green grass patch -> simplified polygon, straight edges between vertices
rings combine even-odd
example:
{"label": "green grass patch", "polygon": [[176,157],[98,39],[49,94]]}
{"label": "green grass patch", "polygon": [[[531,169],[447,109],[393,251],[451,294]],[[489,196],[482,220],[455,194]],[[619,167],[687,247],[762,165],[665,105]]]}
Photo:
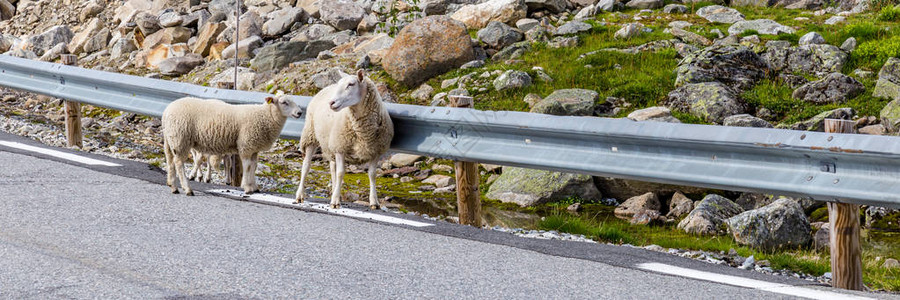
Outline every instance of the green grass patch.
{"label": "green grass patch", "polygon": [[[775,113],[778,119],[775,123],[790,124],[808,119],[822,112],[844,107],[851,107],[861,116],[877,116],[888,100],[872,97],[870,91],[850,100],[840,103],[817,105],[792,98],[793,89],[778,81],[767,80],[761,82],[753,88],[743,93],[742,97],[752,106],[758,108],[764,107]],[[870,80],[863,81],[869,91],[875,87]]]}
{"label": "green grass patch", "polygon": [[885,6],[878,12],[877,20],[882,21],[892,22],[900,20],[900,6]]}

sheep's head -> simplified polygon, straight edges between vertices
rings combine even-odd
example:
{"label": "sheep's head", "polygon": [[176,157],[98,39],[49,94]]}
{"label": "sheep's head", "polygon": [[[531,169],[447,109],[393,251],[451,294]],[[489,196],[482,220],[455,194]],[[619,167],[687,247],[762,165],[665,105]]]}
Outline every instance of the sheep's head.
{"label": "sheep's head", "polygon": [[343,77],[336,83],[337,89],[333,99],[330,103],[330,108],[335,111],[339,111],[344,108],[358,104],[361,100],[365,98],[367,90],[365,86],[364,78],[365,74],[363,70],[359,70],[355,76],[348,75]]}
{"label": "sheep's head", "polygon": [[275,97],[266,97],[266,103],[276,105],[281,112],[283,116],[287,117],[300,118],[302,114],[302,111],[297,105],[294,101],[290,100],[288,96],[284,95],[278,95]]}

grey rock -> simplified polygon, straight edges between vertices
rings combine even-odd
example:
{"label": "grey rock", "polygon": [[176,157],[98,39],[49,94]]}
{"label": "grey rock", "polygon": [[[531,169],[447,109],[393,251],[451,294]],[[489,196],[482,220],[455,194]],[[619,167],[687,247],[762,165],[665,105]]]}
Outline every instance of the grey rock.
{"label": "grey rock", "polygon": [[746,113],[747,109],[747,105],[730,87],[718,82],[705,82],[701,83],[686,84],[670,92],[665,103],[667,107],[681,111],[688,112],[695,116],[700,117],[709,122],[720,124],[729,116]]}
{"label": "grey rock", "polygon": [[748,89],[760,80],[767,78],[769,71],[769,65],[757,53],[746,47],[731,45],[714,45],[688,55],[681,61],[676,69],[677,76],[676,81],[676,86],[680,86],[685,84],[716,81],[721,82],[730,87],[740,90]]}
{"label": "grey rock", "polygon": [[531,109],[531,112],[555,115],[572,116],[588,116],[593,114],[595,105],[599,98],[599,94],[593,90],[579,89],[564,89],[555,91],[538,103]]}
{"label": "grey rock", "polygon": [[126,56],[137,49],[132,41],[133,37],[133,33],[129,33],[129,34],[115,41],[109,49],[111,59],[114,59]]}
{"label": "grey rock", "polygon": [[873,96],[876,97],[892,99],[900,99],[900,58],[890,57],[885,63],[878,73],[878,78],[873,92]]}
{"label": "grey rock", "polygon": [[305,12],[300,7],[290,7],[274,11],[268,14],[268,18],[269,20],[264,23],[261,29],[264,36],[273,37],[280,35],[288,31],[296,22],[304,22]]}
{"label": "grey rock", "polygon": [[689,198],[680,192],[676,192],[672,197],[669,202],[669,211],[665,217],[672,218],[679,218],[688,214],[693,210],[693,201]]}
{"label": "grey rock", "polygon": [[559,13],[565,10],[567,6],[566,0],[524,0],[525,4],[527,5],[528,11],[535,11],[545,9],[553,13]]}
{"label": "grey rock", "polygon": [[664,2],[661,0],[631,0],[626,3],[625,7],[640,9],[657,9],[663,7]]}
{"label": "grey rock", "polygon": [[244,57],[251,58],[255,56],[254,54],[256,50],[264,44],[261,38],[257,36],[251,36],[253,37],[246,38],[238,42],[236,46],[233,44],[228,46],[222,50],[222,57],[234,57],[235,51],[237,50],[240,57]]}
{"label": "grey rock", "polygon": [[459,67],[461,68],[459,69],[466,69],[479,68],[484,66],[485,64],[486,63],[482,60],[474,60],[469,62],[468,62]]}
{"label": "grey rock", "polygon": [[797,248],[809,244],[811,238],[809,222],[800,204],[787,198],[782,198],[764,207],[744,212],[728,219],[726,223],[729,231],[738,243],[755,248],[768,250]]}
{"label": "grey rock", "polygon": [[782,73],[777,76],[780,81],[788,86],[793,89],[796,89],[803,85],[808,84],[809,80],[802,76],[792,74],[788,73]]}
{"label": "grey rock", "polygon": [[598,0],[594,5],[596,12],[593,14],[596,15],[603,11],[610,12],[620,10],[624,8],[624,5],[620,1],[616,0]]}
{"label": "grey rock", "polygon": [[774,128],[774,126],[768,122],[764,120],[748,114],[740,114],[727,117],[723,120],[723,126],[744,127],[770,128]]}
{"label": "grey rock", "polygon": [[340,68],[335,67],[319,73],[315,75],[311,78],[313,85],[320,89],[323,89],[329,86],[338,82],[346,74],[342,72]]}
{"label": "grey rock", "polygon": [[508,25],[496,21],[492,21],[485,27],[477,31],[477,38],[494,49],[502,49],[517,42],[521,41],[524,37],[522,33]]}
{"label": "grey rock", "polygon": [[174,27],[181,26],[184,20],[182,16],[178,13],[173,11],[169,11],[160,15],[158,18],[158,22],[161,27]]}
{"label": "grey rock", "polygon": [[713,41],[711,41],[705,37],[695,33],[677,28],[671,28],[667,30],[668,32],[683,42],[703,47],[711,45]]}
{"label": "grey rock", "polygon": [[532,206],[554,201],[560,201],[575,196],[585,201],[599,201],[602,195],[593,184],[592,176],[557,172],[510,167],[504,167],[503,172],[489,188],[486,197],[509,203],[515,203],[521,206]]}
{"label": "grey rock", "polygon": [[823,23],[826,25],[834,25],[845,22],[846,20],[846,18],[842,16],[833,16],[829,18]]}
{"label": "grey rock", "polygon": [[757,20],[741,21],[736,22],[728,28],[728,33],[732,35],[737,35],[749,30],[754,30],[760,34],[775,35],[782,33],[794,33],[795,31],[793,28],[783,25],[769,19],[755,19]]}
{"label": "grey rock", "polygon": [[64,43],[68,44],[72,39],[74,35],[67,25],[58,25],[50,28],[40,34],[29,37],[25,42],[25,46],[24,50],[28,50],[38,56],[43,55],[45,51],[46,51],[60,43]]}
{"label": "grey rock", "polygon": [[179,76],[188,73],[198,66],[204,63],[205,61],[201,55],[191,53],[185,56],[168,58],[159,63],[159,70],[162,75],[171,76]]}
{"label": "grey rock", "polygon": [[793,98],[816,104],[821,104],[840,103],[853,98],[861,94],[865,91],[865,86],[853,78],[840,73],[832,73],[827,76],[819,80],[807,83],[795,90],[792,95]]}
{"label": "grey rock", "polygon": [[[824,131],[824,119],[839,119],[848,120],[853,118],[857,113],[851,108],[839,108],[829,111],[823,112],[807,120],[798,122],[784,127],[794,130],[818,131],[820,132]],[[777,127],[781,129],[781,126]]]}
{"label": "grey rock", "polygon": [[807,32],[809,33],[803,35],[799,40],[799,45],[824,44],[826,43],[825,39],[821,35],[816,32]]}
{"label": "grey rock", "polygon": [[135,15],[134,21],[141,32],[144,36],[148,36],[156,32],[162,28],[159,22],[158,16],[146,12],[142,12]]}
{"label": "grey rock", "polygon": [[513,70],[508,70],[496,78],[493,82],[494,89],[498,91],[520,88],[531,85],[532,83],[532,78],[525,72]]}
{"label": "grey rock", "polygon": [[836,72],[840,72],[848,58],[848,54],[835,46],[827,44],[811,44],[788,48],[770,48],[765,51],[762,56],[769,64],[773,71],[780,72],[800,73],[811,74],[818,76],[824,76],[830,73]]}
{"label": "grey rock", "polygon": [[900,99],[895,99],[887,103],[880,112],[880,116],[882,123],[893,131],[897,131],[900,127]]}
{"label": "grey rock", "polygon": [[564,24],[556,29],[554,35],[566,35],[577,34],[589,31],[593,28],[591,25],[580,21],[574,20],[576,21],[571,21]]}
{"label": "grey rock", "polygon": [[812,238],[812,242],[815,249],[821,251],[830,249],[830,235],[831,227],[829,223],[826,223],[814,233]]}
{"label": "grey rock", "polygon": [[262,71],[277,70],[293,62],[317,57],[318,53],[332,48],[336,45],[330,41],[319,40],[319,41],[306,42],[298,41],[279,42],[263,47],[251,62],[251,66],[258,71]]}
{"label": "grey rock", "polygon": [[700,201],[696,206],[676,227],[688,233],[704,235],[716,235],[725,233],[724,226],[725,220],[743,212],[742,208],[730,200],[719,195],[713,194],[709,194]]}
{"label": "grey rock", "polygon": [[327,36],[336,32],[335,28],[325,24],[314,24],[302,28],[292,40],[305,41],[319,40]]}
{"label": "grey rock", "polygon": [[661,207],[661,205],[656,194],[651,192],[649,192],[642,195],[629,198],[615,208],[614,213],[617,217],[625,219],[631,219],[636,214],[644,210],[654,210],[658,211]]}
{"label": "grey rock", "polygon": [[434,88],[427,84],[422,84],[415,90],[411,94],[412,98],[423,102],[427,101],[431,99],[434,92]]}
{"label": "grey rock", "polygon": [[355,30],[360,22],[366,15],[366,11],[355,2],[350,0],[332,0],[323,2],[319,12],[320,18],[325,22],[339,30]]}
{"label": "grey rock", "polygon": [[643,31],[644,26],[640,23],[627,23],[614,34],[614,38],[619,39],[629,39],[636,36],[640,35]]}
{"label": "grey rock", "polygon": [[691,27],[693,24],[689,22],[685,21],[677,20],[679,21],[673,21],[669,23],[668,22],[668,26],[671,28],[684,29]]}
{"label": "grey rock", "polygon": [[661,122],[678,123],[682,123],[678,119],[672,116],[670,109],[665,107],[658,106],[656,107],[652,107],[636,110],[628,114],[626,118],[636,121],[654,121]]}
{"label": "grey rock", "polygon": [[533,28],[537,26],[540,26],[540,21],[533,19],[528,18],[524,18],[517,21],[516,22],[516,28],[518,29],[522,32],[526,32]]}
{"label": "grey rock", "polygon": [[663,8],[663,12],[665,13],[674,14],[683,14],[688,12],[688,10],[687,6],[679,4],[668,4]]}
{"label": "grey rock", "polygon": [[845,52],[849,53],[853,51],[854,51],[857,46],[857,40],[853,37],[849,37],[841,44],[840,49]]}
{"label": "grey rock", "polygon": [[900,210],[896,209],[882,207],[870,206],[864,210],[865,220],[865,228],[887,231],[896,231],[900,228],[900,224],[897,224],[898,217],[900,217]]}
{"label": "grey rock", "polygon": [[738,11],[732,8],[725,7],[720,5],[711,5],[713,6],[708,6],[698,9],[696,13],[699,16],[711,22],[716,23],[723,23],[732,24],[744,20],[744,15]]}

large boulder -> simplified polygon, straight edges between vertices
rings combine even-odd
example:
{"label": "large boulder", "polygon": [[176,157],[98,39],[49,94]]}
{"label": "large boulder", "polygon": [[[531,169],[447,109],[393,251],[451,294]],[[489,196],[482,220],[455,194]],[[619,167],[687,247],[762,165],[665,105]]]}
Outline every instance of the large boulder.
{"label": "large boulder", "polygon": [[742,90],[749,89],[759,81],[769,77],[769,64],[755,52],[747,47],[735,45],[714,45],[692,53],[682,59],[676,69],[676,87],[691,83],[697,83],[717,81],[735,89]]}
{"label": "large boulder", "polygon": [[696,13],[699,16],[711,22],[716,23],[723,23],[732,24],[744,20],[744,15],[735,9],[726,7],[719,5],[711,5],[698,9]]}
{"label": "large boulder", "polygon": [[840,103],[853,98],[861,94],[865,91],[865,86],[854,78],[836,72],[816,81],[810,82],[801,86],[793,92],[793,98],[816,104],[821,104]]}
{"label": "large boulder", "polygon": [[319,13],[322,20],[339,30],[355,30],[360,22],[366,15],[365,9],[360,6],[355,2],[351,0],[330,0],[326,1],[323,1]]}
{"label": "large boulder", "polygon": [[885,124],[890,128],[896,129],[900,129],[900,99],[894,99],[885,105],[880,112],[880,118],[883,124]]}
{"label": "large boulder", "polygon": [[777,43],[769,42],[766,46],[772,45],[761,55],[769,64],[773,71],[778,72],[786,72],[822,76],[832,73],[841,71],[849,56],[837,46],[826,44],[813,44],[794,47],[784,47],[784,43]]}
{"label": "large boulder", "polygon": [[530,112],[555,115],[568,116],[588,116],[593,115],[596,103],[600,96],[596,91],[583,89],[564,89],[555,91],[535,105]]}
{"label": "large boulder", "polygon": [[333,42],[325,40],[320,40],[311,42],[295,41],[279,42],[263,47],[251,62],[251,66],[258,71],[264,71],[277,70],[293,62],[307,59],[316,58],[319,53],[332,48],[335,46]]}
{"label": "large boulder", "polygon": [[683,85],[669,93],[665,104],[670,108],[681,111],[688,112],[709,122],[719,124],[723,123],[725,118],[734,115],[746,113],[748,109],[746,102],[743,101],[733,89],[719,82],[706,82],[704,83],[695,83]]}
{"label": "large boulder", "polygon": [[715,235],[726,233],[724,226],[725,220],[744,211],[740,206],[728,199],[716,194],[710,194],[703,198],[696,206],[676,227],[688,233],[703,235]]}
{"label": "large boulder", "polygon": [[490,0],[479,4],[473,4],[464,6],[451,15],[453,19],[463,22],[468,28],[477,29],[484,28],[490,21],[496,21],[512,25],[517,21],[525,17],[527,12],[527,7],[524,0]]}
{"label": "large boulder", "polygon": [[510,26],[500,22],[492,21],[485,28],[478,30],[477,35],[478,39],[494,49],[501,49],[520,41],[523,39],[523,34],[517,30]]}
{"label": "large boulder", "polygon": [[659,211],[661,207],[660,201],[655,193],[649,192],[642,195],[629,198],[615,208],[614,213],[617,217],[625,219],[631,219],[636,214],[645,210],[654,210]]}
{"label": "large boulder", "polygon": [[40,34],[29,37],[25,42],[25,47],[22,49],[30,51],[39,56],[43,55],[45,51],[46,51],[60,43],[68,44],[73,39],[74,35],[67,25],[58,25],[50,28]]}
{"label": "large boulder", "polygon": [[532,206],[549,202],[566,200],[571,197],[577,197],[584,201],[592,201],[601,199],[601,194],[594,185],[590,176],[584,175],[511,167],[504,167],[502,175],[496,179],[487,192],[486,197],[509,203],[515,203],[521,206]]}
{"label": "large boulder", "polygon": [[879,72],[877,81],[873,92],[873,96],[891,99],[900,99],[900,58],[894,57],[890,57],[886,62]]}
{"label": "large boulder", "polygon": [[794,249],[808,244],[811,238],[809,221],[799,203],[787,198],[781,198],[770,204],[761,208],[743,212],[733,217],[729,218],[726,222],[728,230],[739,244],[746,245],[754,248],[770,250],[781,249]]}
{"label": "large boulder", "polygon": [[794,33],[795,31],[793,28],[783,25],[769,19],[758,19],[754,20],[735,22],[728,30],[728,34],[735,35],[751,30],[755,31],[759,34],[776,35],[782,33]]}
{"label": "large boulder", "polygon": [[465,24],[445,16],[429,16],[413,22],[402,29],[389,49],[382,62],[383,67],[395,80],[410,87],[414,87],[430,78],[458,67],[476,58]]}
{"label": "large boulder", "polygon": [[693,209],[693,201],[682,193],[677,191],[671,198],[669,202],[669,211],[665,217],[672,218],[679,218],[690,213]]}

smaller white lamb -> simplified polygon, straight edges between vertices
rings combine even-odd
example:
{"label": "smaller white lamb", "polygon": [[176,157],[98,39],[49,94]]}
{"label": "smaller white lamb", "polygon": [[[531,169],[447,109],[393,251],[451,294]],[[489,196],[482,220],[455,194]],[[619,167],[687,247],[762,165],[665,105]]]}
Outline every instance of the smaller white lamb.
{"label": "smaller white lamb", "polygon": [[[193,159],[193,168],[189,175],[189,179],[192,180],[196,179],[199,182],[210,182],[212,177],[213,171],[218,172],[221,161],[221,156],[204,154],[196,150],[192,149],[191,152]],[[203,167],[206,167],[206,173],[203,172]]]}
{"label": "smaller white lamb", "polygon": [[331,208],[340,207],[341,192],[346,163],[367,166],[370,192],[369,203],[372,210],[380,207],[377,197],[375,177],[379,159],[384,155],[389,148],[394,133],[393,124],[387,110],[384,106],[373,81],[366,77],[362,69],[354,76],[343,74],[338,82],[324,89],[314,96],[307,110],[306,122],[301,136],[300,147],[304,154],[300,181],[295,203],[301,203],[306,197],[304,188],[312,156],[318,146],[322,149],[323,157],[329,160],[332,181]]}
{"label": "smaller white lamb", "polygon": [[177,175],[187,195],[193,195],[183,166],[193,149],[201,153],[222,155],[237,154],[242,161],[243,169],[242,187],[245,193],[252,193],[259,190],[255,178],[258,152],[269,150],[282,131],[288,117],[300,118],[302,112],[295,102],[283,95],[276,98],[268,97],[265,104],[253,105],[231,105],[219,100],[211,100],[187,97],[176,100],[167,106],[163,113],[162,120],[164,144],[167,166],[167,183],[171,188],[173,193],[179,193],[178,188],[175,184],[175,176]]}

